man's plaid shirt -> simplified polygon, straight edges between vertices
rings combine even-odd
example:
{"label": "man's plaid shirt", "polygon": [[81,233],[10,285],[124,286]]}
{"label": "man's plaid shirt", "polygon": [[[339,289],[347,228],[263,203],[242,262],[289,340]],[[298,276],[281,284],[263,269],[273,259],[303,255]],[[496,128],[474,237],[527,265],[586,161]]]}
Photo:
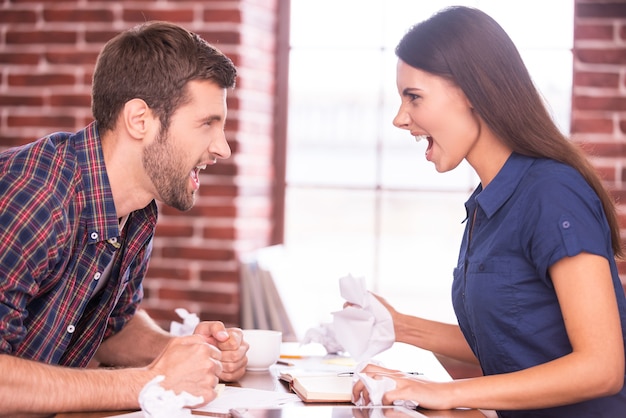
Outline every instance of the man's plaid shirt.
{"label": "man's plaid shirt", "polygon": [[[154,201],[145,208],[131,213],[121,235],[96,124],[91,124],[75,134],[56,133],[24,146],[8,150],[0,154],[0,352],[47,363],[83,368],[94,355],[102,340],[119,331],[132,316],[143,296],[142,281],[146,271],[157,217],[157,207]],[[110,278],[103,289],[94,294],[100,275],[114,257]]]}

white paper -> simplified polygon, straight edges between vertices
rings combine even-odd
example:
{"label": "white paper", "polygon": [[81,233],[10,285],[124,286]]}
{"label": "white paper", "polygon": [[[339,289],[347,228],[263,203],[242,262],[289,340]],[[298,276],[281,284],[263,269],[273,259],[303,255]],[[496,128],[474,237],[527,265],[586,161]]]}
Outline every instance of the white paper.
{"label": "white paper", "polygon": [[364,373],[354,373],[364,385],[368,393],[370,400],[370,404],[366,405],[362,397],[352,401],[358,406],[382,406],[382,398],[385,393],[396,388],[396,382],[392,379],[388,377],[383,377],[380,379],[375,379],[368,376]]}
{"label": "white paper", "polygon": [[170,334],[177,336],[183,336],[192,335],[196,327],[200,321],[197,315],[189,312],[183,308],[176,308],[175,311],[180,318],[183,319],[183,323],[172,321],[170,325]]}
{"label": "white paper", "polygon": [[322,323],[318,328],[311,328],[306,332],[302,341],[302,345],[313,343],[318,343],[323,346],[328,354],[336,354],[345,351],[345,350],[337,340],[334,330],[333,324],[326,323]]}
{"label": "white paper", "polygon": [[278,407],[293,402],[300,402],[300,398],[295,393],[285,393],[256,389],[227,386],[221,392],[218,397],[204,406],[193,410],[208,412],[219,413],[226,413],[233,408],[257,408]]}
{"label": "white paper", "polygon": [[[199,411],[204,412],[222,414],[228,414],[229,410],[235,408],[260,408],[281,407],[290,403],[302,403],[299,397],[293,393],[284,393],[273,391],[227,386],[225,386],[217,398],[202,407],[196,408],[192,410],[188,409],[185,412]],[[143,411],[140,411],[116,416],[116,418],[143,418],[147,417]],[[172,418],[178,417],[177,415],[168,415]]]}
{"label": "white paper", "polygon": [[194,396],[184,391],[178,394],[171,390],[164,389],[160,384],[165,378],[163,375],[158,375],[144,386],[139,395],[139,402],[145,418],[178,418],[191,417],[191,410],[184,407],[200,404],[204,402],[203,397]]}
{"label": "white paper", "polygon": [[366,361],[392,346],[395,341],[395,333],[391,315],[381,302],[367,290],[364,278],[357,278],[350,276],[340,278],[340,286],[341,296],[348,302],[356,306],[349,306],[340,311],[333,312],[333,323],[335,336],[340,344],[344,347],[357,362],[361,363]]}

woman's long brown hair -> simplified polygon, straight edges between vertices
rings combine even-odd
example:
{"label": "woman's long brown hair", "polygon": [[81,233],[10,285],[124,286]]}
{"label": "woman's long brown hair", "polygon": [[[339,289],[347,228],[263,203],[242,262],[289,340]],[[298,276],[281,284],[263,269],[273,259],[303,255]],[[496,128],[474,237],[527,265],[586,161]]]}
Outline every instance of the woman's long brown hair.
{"label": "woman's long brown hair", "polygon": [[614,201],[606,189],[597,173],[580,148],[565,137],[556,126],[532,80],[515,45],[498,23],[480,10],[459,6],[445,9],[410,29],[397,46],[396,55],[409,65],[451,80],[461,88],[475,110],[495,134],[500,138],[515,152],[527,156],[552,159],[571,166],[579,171],[601,200],[611,231],[612,247],[616,256],[623,257],[619,226]]}

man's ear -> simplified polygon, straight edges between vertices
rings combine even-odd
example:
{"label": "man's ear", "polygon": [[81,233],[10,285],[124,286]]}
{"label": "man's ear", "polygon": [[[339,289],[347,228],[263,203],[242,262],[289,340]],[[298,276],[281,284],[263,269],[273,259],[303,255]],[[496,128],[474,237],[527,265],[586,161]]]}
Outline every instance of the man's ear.
{"label": "man's ear", "polygon": [[122,113],[122,123],[124,128],[131,137],[137,139],[143,139],[148,133],[154,129],[155,119],[153,113],[145,101],[141,99],[135,98],[125,103]]}

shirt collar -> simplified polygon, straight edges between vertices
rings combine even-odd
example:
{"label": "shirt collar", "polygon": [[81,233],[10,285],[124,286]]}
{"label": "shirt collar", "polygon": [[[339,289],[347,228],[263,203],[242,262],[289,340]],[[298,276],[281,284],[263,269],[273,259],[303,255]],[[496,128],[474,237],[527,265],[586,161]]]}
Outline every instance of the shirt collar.
{"label": "shirt collar", "polygon": [[86,210],[86,225],[89,243],[107,240],[113,237],[119,237],[119,226],[111,189],[106,169],[101,142],[96,122],[93,122],[73,136],[73,143],[82,172]]}
{"label": "shirt collar", "polygon": [[484,212],[487,218],[491,218],[504,204],[512,195],[525,174],[529,168],[534,162],[536,158],[520,155],[522,154],[512,153],[507,160],[504,165],[494,178],[484,190],[482,184],[478,186],[466,204],[469,213],[469,203],[475,200]]}

